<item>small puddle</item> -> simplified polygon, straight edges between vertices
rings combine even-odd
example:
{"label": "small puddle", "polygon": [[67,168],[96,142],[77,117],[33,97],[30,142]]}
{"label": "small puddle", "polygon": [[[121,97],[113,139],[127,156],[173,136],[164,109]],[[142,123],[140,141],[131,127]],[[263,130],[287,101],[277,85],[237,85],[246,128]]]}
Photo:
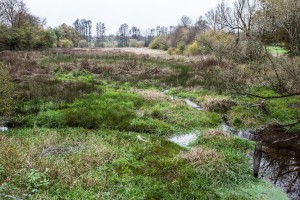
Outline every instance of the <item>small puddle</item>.
{"label": "small puddle", "polygon": [[200,106],[188,99],[185,99],[186,104],[192,108],[199,110],[204,110],[200,107],[202,106]]}
{"label": "small puddle", "polygon": [[0,127],[0,132],[4,132],[8,131],[8,127]]}
{"label": "small puddle", "polygon": [[257,131],[249,130],[235,130],[231,128],[228,124],[224,123],[221,126],[222,130],[228,133],[238,136],[240,138],[250,140],[255,140],[257,139],[256,132]]}
{"label": "small puddle", "polygon": [[187,134],[174,136],[170,138],[169,137],[169,141],[173,142],[183,147],[187,147],[190,143],[194,142],[200,134],[200,132],[192,132]]}

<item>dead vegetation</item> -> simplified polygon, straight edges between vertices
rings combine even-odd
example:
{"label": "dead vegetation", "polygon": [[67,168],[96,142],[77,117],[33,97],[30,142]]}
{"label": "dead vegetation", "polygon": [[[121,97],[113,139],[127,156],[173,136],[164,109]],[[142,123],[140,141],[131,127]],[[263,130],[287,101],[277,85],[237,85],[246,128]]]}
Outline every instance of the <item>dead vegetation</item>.
{"label": "dead vegetation", "polygon": [[138,92],[142,95],[142,97],[145,99],[149,101],[163,101],[168,99],[168,98],[163,92],[148,90],[143,90]]}
{"label": "dead vegetation", "polygon": [[211,129],[207,131],[204,135],[204,136],[208,137],[206,136],[210,137],[217,136],[225,137],[229,137],[230,135],[230,134],[224,131],[213,129]]}
{"label": "dead vegetation", "polygon": [[180,157],[194,165],[198,166],[202,164],[209,163],[214,163],[223,159],[224,159],[224,156],[216,151],[214,150],[202,147],[196,147],[187,152],[182,153],[180,156]]}
{"label": "dead vegetation", "polygon": [[197,97],[197,102],[202,105],[200,106],[205,110],[213,112],[227,112],[233,106],[237,104],[234,101],[228,97],[224,96],[213,96],[205,95],[207,96],[202,96],[198,98]]}

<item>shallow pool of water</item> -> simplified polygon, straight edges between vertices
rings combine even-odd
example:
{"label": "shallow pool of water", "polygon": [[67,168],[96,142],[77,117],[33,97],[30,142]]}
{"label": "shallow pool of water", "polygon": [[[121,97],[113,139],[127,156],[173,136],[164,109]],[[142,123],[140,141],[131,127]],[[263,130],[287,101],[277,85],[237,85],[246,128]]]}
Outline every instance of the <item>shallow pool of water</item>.
{"label": "shallow pool of water", "polygon": [[202,106],[200,106],[188,99],[185,99],[186,104],[193,108],[197,109],[198,110],[204,110],[200,107]]}
{"label": "shallow pool of water", "polygon": [[179,145],[184,147],[188,147],[188,145],[195,141],[200,134],[200,132],[194,131],[196,132],[186,133],[188,134],[177,135],[170,138],[169,137],[169,141],[173,142]]}

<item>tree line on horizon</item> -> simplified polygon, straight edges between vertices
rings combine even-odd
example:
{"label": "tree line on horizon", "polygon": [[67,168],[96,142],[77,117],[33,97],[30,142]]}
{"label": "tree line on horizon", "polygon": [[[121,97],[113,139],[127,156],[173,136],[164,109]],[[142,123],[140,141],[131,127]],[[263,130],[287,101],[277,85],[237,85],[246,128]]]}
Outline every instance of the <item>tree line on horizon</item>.
{"label": "tree line on horizon", "polygon": [[250,46],[256,45],[259,43],[279,45],[288,50],[291,54],[298,55],[300,50],[300,3],[296,0],[285,0],[281,1],[271,0],[235,0],[233,6],[229,6],[225,1],[221,1],[216,8],[209,10],[204,16],[200,16],[195,22],[188,16],[183,16],[180,20],[177,26],[169,26],[171,27],[159,26],[143,31],[134,26],[130,27],[125,23],[121,24],[115,35],[106,35],[107,27],[103,22],[96,22],[96,35],[94,36],[92,31],[93,25],[92,21],[87,19],[76,19],[72,25],[63,24],[57,27],[51,28],[52,27],[45,28],[47,20],[30,13],[28,8],[22,0],[0,0],[0,50],[15,50],[38,49],[57,47],[67,48],[76,47],[109,47],[113,46],[124,47],[147,47],[166,50],[170,53],[184,53],[193,54],[201,52],[207,52],[213,48],[212,41],[222,37],[224,45],[230,40],[234,41],[236,45],[246,43]]}

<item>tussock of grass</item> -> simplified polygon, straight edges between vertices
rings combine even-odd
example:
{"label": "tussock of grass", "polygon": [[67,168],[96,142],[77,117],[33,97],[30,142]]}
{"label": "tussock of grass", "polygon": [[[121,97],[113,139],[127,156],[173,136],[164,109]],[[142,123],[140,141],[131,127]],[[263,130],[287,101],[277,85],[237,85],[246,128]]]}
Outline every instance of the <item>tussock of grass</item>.
{"label": "tussock of grass", "polygon": [[162,92],[147,90],[142,91],[138,92],[142,95],[142,97],[149,101],[163,101],[168,99],[168,97]]}
{"label": "tussock of grass", "polygon": [[199,104],[200,104],[202,108],[208,111],[215,112],[227,112],[231,107],[235,105],[235,103],[230,97],[224,96],[216,96],[206,95],[204,96],[199,97],[196,99]]}
{"label": "tussock of grass", "polygon": [[199,147],[195,147],[188,152],[183,153],[179,156],[182,158],[186,160],[194,165],[198,166],[202,164],[209,163],[213,163],[218,161],[221,162],[223,158],[222,154],[219,153],[211,149],[203,148]]}
{"label": "tussock of grass", "polygon": [[229,137],[230,135],[230,134],[224,131],[222,131],[214,129],[211,129],[209,130],[204,133],[204,138],[205,136],[207,137],[216,136]]}
{"label": "tussock of grass", "polygon": [[257,128],[264,124],[268,121],[268,119],[258,107],[238,106],[234,106],[229,112],[227,115],[229,119],[229,123],[234,127],[238,129],[253,128]]}

